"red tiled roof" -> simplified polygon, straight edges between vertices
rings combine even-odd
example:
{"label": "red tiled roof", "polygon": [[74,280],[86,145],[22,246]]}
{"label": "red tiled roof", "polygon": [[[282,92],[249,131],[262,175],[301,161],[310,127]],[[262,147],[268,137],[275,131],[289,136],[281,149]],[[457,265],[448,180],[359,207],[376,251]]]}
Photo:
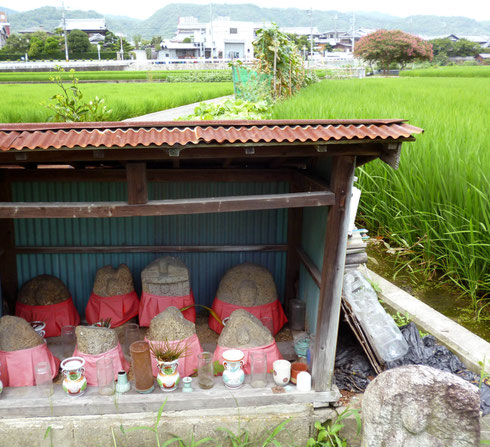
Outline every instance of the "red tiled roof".
{"label": "red tiled roof", "polygon": [[206,144],[212,145],[221,144],[266,143],[323,143],[344,140],[384,140],[388,139],[402,141],[409,138],[414,134],[423,133],[422,129],[409,125],[403,120],[286,120],[264,121],[215,121],[129,122],[73,123],[42,123],[0,124],[0,150],[45,149],[100,147],[108,148],[189,145]]}

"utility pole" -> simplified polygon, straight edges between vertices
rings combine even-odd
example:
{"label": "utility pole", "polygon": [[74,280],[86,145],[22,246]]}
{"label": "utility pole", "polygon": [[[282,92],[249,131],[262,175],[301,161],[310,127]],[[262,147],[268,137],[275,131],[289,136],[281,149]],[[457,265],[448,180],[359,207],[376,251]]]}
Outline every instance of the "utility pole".
{"label": "utility pole", "polygon": [[119,33],[120,41],[120,48],[121,56],[121,60],[124,60],[124,53],[122,37],[122,33]]}
{"label": "utility pole", "polygon": [[336,14],[335,13],[334,20],[334,26],[335,38],[336,44],[338,40],[338,36],[337,25],[338,15]]}
{"label": "utility pole", "polygon": [[308,13],[308,14],[310,17],[310,53],[313,58],[313,20],[312,16],[313,16],[312,8],[311,7]]}
{"label": "utility pole", "polygon": [[354,54],[355,40],[355,13],[353,10],[353,14],[351,22],[352,24],[352,45],[351,49],[353,55]]}
{"label": "utility pole", "polygon": [[210,3],[210,23],[211,41],[211,59],[213,62],[214,58],[214,38],[213,19],[213,12],[212,3]]}
{"label": "utility pole", "polygon": [[65,50],[65,59],[67,63],[69,60],[68,46],[67,39],[66,24],[65,11],[64,2],[62,2],[62,14],[63,30],[64,34]]}

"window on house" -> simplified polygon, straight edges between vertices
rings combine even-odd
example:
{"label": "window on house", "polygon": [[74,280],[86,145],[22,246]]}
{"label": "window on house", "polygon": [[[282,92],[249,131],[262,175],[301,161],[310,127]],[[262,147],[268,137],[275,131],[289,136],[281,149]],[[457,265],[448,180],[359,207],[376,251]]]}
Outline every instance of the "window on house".
{"label": "window on house", "polygon": [[237,34],[237,28],[230,28],[230,34]]}

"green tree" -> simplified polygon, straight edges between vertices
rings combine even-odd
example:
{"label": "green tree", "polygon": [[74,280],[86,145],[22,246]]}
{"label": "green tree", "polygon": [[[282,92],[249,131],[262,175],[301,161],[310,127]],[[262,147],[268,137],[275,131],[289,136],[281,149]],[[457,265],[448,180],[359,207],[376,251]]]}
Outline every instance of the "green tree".
{"label": "green tree", "polygon": [[67,38],[68,42],[68,47],[70,52],[79,53],[87,52],[90,48],[90,42],[87,34],[80,30],[74,30],[69,33]]}
{"label": "green tree", "polygon": [[453,41],[448,38],[440,38],[438,39],[434,39],[429,41],[429,42],[432,46],[433,52],[434,57],[435,57],[442,53],[446,55],[452,54],[454,48],[454,44]]}
{"label": "green tree", "polygon": [[184,38],[182,42],[185,43],[191,43],[192,41],[190,37],[185,37],[187,38]]}
{"label": "green tree", "polygon": [[35,33],[31,35],[29,48],[28,55],[30,58],[34,58],[38,57],[44,52],[45,48],[45,42],[42,38],[38,33]]}
{"label": "green tree", "polygon": [[481,52],[481,47],[478,43],[470,41],[466,39],[460,39],[454,43],[454,56],[463,57],[471,56],[475,56]]}
{"label": "green tree", "polygon": [[151,46],[156,49],[160,49],[160,47],[162,40],[163,40],[161,36],[153,36],[151,40]]}
{"label": "green tree", "polygon": [[133,40],[135,48],[136,49],[138,50],[142,48],[143,42],[142,36],[138,34],[133,36]]}
{"label": "green tree", "polygon": [[393,63],[399,64],[402,68],[409,62],[416,60],[432,60],[433,56],[432,47],[430,43],[416,36],[411,35],[398,30],[379,30],[361,38],[355,46],[355,56],[359,57],[370,63],[376,62],[380,64],[385,72],[388,70]]}
{"label": "green tree", "polygon": [[7,40],[6,44],[2,50],[2,52],[9,53],[24,53],[28,51],[30,46],[29,39],[27,36],[19,34],[11,34]]}
{"label": "green tree", "polygon": [[44,52],[47,53],[53,53],[61,50],[61,44],[62,40],[57,36],[50,36],[49,38],[48,36],[44,44]]}

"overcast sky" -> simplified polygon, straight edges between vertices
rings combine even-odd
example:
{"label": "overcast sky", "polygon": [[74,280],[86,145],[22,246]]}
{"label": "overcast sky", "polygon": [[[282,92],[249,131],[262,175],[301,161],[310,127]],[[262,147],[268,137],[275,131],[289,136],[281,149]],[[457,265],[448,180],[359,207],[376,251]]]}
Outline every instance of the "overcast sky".
{"label": "overcast sky", "polygon": [[[344,2],[330,2],[323,0],[307,0],[300,2],[296,0],[227,0],[213,3],[231,3],[235,4],[252,3],[264,7],[300,7],[305,9],[310,8],[322,10],[335,10],[343,12],[360,11],[375,11],[402,17],[413,15],[463,16],[480,20],[490,20],[490,0],[466,0],[462,1],[432,0],[414,0],[406,1],[384,0],[352,0]],[[81,2],[77,0],[65,0],[65,6],[70,9],[80,9],[87,10],[92,9],[104,14],[123,15],[143,19],[147,18],[159,9],[172,2],[168,1],[148,0],[139,0],[135,2],[116,0],[85,0]],[[61,0],[0,0],[0,5],[18,11],[24,11],[44,6],[61,6]],[[209,4],[209,0],[194,0],[185,3]]]}

